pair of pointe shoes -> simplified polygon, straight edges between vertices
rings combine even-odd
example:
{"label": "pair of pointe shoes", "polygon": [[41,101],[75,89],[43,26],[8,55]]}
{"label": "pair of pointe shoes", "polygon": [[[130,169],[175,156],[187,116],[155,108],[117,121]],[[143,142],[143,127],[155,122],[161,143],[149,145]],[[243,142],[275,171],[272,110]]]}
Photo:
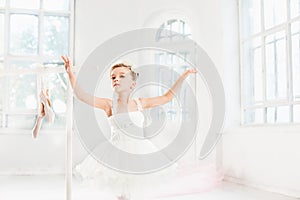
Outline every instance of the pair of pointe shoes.
{"label": "pair of pointe shoes", "polygon": [[47,89],[46,94],[42,93],[44,92],[42,90],[40,94],[41,105],[42,109],[41,107],[41,113],[39,114],[44,114],[44,115],[49,123],[53,123],[55,118],[55,115],[53,111],[51,106],[51,102],[49,98],[48,91]]}
{"label": "pair of pointe shoes", "polygon": [[45,95],[43,91],[41,91],[40,96],[41,105],[40,106],[40,111],[37,117],[35,125],[32,131],[32,136],[33,138],[37,138],[38,133],[41,127],[42,121],[45,117],[49,123],[53,123],[55,118],[55,115],[53,111],[51,106],[51,102],[49,98],[48,91],[47,89]]}

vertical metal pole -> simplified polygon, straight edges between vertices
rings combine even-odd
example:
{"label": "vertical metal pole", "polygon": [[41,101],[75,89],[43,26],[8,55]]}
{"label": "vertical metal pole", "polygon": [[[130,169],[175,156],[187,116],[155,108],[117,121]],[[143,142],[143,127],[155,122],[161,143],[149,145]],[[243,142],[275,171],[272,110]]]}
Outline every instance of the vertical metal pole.
{"label": "vertical metal pole", "polygon": [[71,200],[72,198],[72,129],[73,123],[72,125],[73,119],[73,92],[70,84],[68,84],[67,93],[67,115],[66,134],[66,166],[65,170],[66,170],[65,174],[66,186],[66,200]]}
{"label": "vertical metal pole", "polygon": [[[72,198],[72,137],[73,117],[73,90],[71,86],[70,82],[69,82],[67,90],[67,117],[66,138],[66,188],[66,200],[71,200]],[[75,45],[74,47],[75,41],[75,36],[74,38],[75,32],[75,13],[76,7],[75,9],[76,4],[75,0],[71,0],[70,3],[70,7],[69,7],[71,12],[70,19],[70,41],[69,39],[70,45],[70,55],[75,55]]]}

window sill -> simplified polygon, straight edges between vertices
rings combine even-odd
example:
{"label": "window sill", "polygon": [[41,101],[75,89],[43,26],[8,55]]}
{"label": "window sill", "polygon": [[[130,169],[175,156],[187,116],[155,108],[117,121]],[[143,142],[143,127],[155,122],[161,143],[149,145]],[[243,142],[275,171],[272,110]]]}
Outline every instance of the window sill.
{"label": "window sill", "polygon": [[[9,128],[0,128],[0,135],[26,135],[30,134],[30,135],[32,134],[32,130],[26,129]],[[44,133],[47,134],[49,133],[54,134],[52,133],[57,134],[62,134],[66,132],[66,129],[64,128],[60,128],[56,129],[50,129],[40,130],[40,133]]]}
{"label": "window sill", "polygon": [[223,131],[223,134],[244,134],[242,133],[249,134],[247,133],[254,134],[269,134],[267,133],[274,134],[278,134],[282,133],[289,134],[299,134],[300,136],[300,124],[298,123],[296,124],[274,124],[246,125],[241,125],[238,127],[230,129],[230,128],[226,130]]}

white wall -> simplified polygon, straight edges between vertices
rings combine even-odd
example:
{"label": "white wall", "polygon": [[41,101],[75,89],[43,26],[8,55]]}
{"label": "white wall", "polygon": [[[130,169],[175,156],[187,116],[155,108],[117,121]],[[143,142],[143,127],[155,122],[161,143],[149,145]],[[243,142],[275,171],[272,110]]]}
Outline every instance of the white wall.
{"label": "white wall", "polygon": [[299,171],[300,167],[300,148],[299,144],[300,136],[300,127],[282,127],[278,128],[264,127],[240,128],[234,131],[233,130],[224,134],[223,141],[223,164],[228,180],[244,184],[274,192],[278,192],[287,195],[300,197],[300,175]]}
{"label": "white wall", "polygon": [[57,134],[51,135],[49,134],[41,136],[38,140],[33,140],[29,134],[30,133],[26,134],[21,134],[14,135],[10,134],[6,134],[0,135],[1,156],[0,163],[0,175],[19,174],[21,175],[30,174],[57,173],[61,173],[63,172],[65,149],[63,148],[64,144],[64,140],[61,136],[64,134]]}
{"label": "white wall", "polygon": [[[57,132],[55,133],[47,131],[41,131],[37,139],[32,139],[30,131],[6,132],[2,130],[0,132],[0,175],[13,175],[50,174],[61,174],[65,172],[65,168],[66,148],[65,144],[66,136],[65,132]],[[76,148],[73,149],[73,154],[84,156],[84,151],[77,137],[74,137],[73,144]],[[76,156],[74,159],[74,163],[77,163],[81,160],[76,160]]]}
{"label": "white wall", "polygon": [[114,0],[109,1],[101,0],[91,0],[87,1],[81,0],[76,0],[75,27],[75,62],[78,66],[82,65],[85,60],[92,51],[101,44],[105,41],[121,33],[135,29],[139,27],[138,22],[138,4],[138,0],[128,0],[124,1]]}

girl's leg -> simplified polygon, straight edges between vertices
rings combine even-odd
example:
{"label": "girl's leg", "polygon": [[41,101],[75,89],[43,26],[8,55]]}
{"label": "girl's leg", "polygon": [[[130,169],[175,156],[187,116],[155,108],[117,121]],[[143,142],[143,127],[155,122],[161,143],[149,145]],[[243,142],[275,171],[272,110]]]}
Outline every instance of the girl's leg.
{"label": "girl's leg", "polygon": [[35,125],[32,131],[32,136],[34,139],[38,137],[37,136],[41,127],[43,118],[44,118],[45,114],[44,106],[42,103],[40,106],[40,111],[37,117]]}

